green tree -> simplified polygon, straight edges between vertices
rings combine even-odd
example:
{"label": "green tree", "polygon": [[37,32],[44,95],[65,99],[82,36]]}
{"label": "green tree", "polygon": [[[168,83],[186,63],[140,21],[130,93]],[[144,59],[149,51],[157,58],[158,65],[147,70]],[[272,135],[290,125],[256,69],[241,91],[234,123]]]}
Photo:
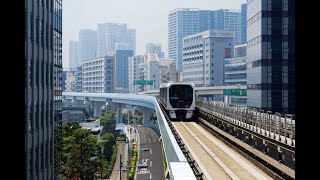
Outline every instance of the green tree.
{"label": "green tree", "polygon": [[104,115],[100,117],[100,123],[102,127],[103,125],[103,130],[102,134],[105,134],[107,132],[115,134],[115,130],[116,122],[115,113],[113,112],[111,113],[109,113]]}
{"label": "green tree", "polygon": [[68,153],[67,154],[67,161],[65,165],[65,169],[67,177],[71,178],[76,175],[78,175],[82,180],[87,179],[94,179],[95,175],[95,174],[98,170],[97,155],[98,146],[97,145],[97,140],[94,136],[90,134],[89,130],[83,129],[77,129],[75,130],[74,131],[73,136],[69,136],[68,140],[69,142],[65,150],[70,152]]}

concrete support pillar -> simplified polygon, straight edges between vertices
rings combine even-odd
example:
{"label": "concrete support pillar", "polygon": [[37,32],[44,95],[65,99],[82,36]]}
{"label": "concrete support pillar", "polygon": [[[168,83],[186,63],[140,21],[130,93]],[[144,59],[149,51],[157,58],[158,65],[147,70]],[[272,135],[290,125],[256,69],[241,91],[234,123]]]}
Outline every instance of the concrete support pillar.
{"label": "concrete support pillar", "polygon": [[116,109],[116,113],[117,123],[122,123],[122,111],[121,106]]}
{"label": "concrete support pillar", "polygon": [[101,115],[101,108],[104,104],[100,102],[93,102],[94,113],[94,117],[100,117]]}
{"label": "concrete support pillar", "polygon": [[135,109],[143,113],[143,124],[149,124],[151,123],[150,118],[150,116],[151,118],[150,113],[155,111],[152,109],[147,108],[138,106],[134,106],[137,108]]}
{"label": "concrete support pillar", "polygon": [[143,115],[143,124],[149,124],[150,122],[150,111],[142,111]]}
{"label": "concrete support pillar", "polygon": [[101,115],[101,106],[99,105],[94,105],[94,117],[100,117]]}

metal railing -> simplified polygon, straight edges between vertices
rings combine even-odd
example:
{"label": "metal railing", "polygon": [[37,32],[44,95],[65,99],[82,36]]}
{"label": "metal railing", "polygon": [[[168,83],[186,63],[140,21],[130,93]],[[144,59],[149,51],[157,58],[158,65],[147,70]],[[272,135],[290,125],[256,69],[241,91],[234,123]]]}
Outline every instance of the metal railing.
{"label": "metal railing", "polygon": [[230,106],[224,102],[216,101],[212,101],[196,100],[196,106],[209,110],[216,116],[227,121],[237,125],[240,125],[252,131],[257,132],[265,136],[295,147],[295,121],[292,117],[292,115],[276,113],[274,114],[270,111],[264,112],[263,110],[252,108],[240,106]]}

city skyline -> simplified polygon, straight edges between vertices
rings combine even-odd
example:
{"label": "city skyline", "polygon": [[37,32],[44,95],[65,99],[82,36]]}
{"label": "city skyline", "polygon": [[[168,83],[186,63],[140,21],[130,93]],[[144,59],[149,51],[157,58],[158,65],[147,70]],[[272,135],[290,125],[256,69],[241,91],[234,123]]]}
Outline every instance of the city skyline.
{"label": "city skyline", "polygon": [[126,0],[112,1],[112,7],[107,5],[111,3],[110,1],[95,0],[91,1],[77,0],[64,1],[63,10],[63,31],[65,35],[63,38],[63,68],[69,68],[69,40],[79,41],[78,36],[80,29],[88,29],[97,30],[99,23],[111,22],[116,23],[127,23],[128,27],[136,29],[136,54],[145,54],[145,45],[149,42],[161,43],[163,52],[168,56],[168,34],[167,30],[168,26],[168,16],[169,12],[177,8],[198,8],[202,10],[233,9],[241,10],[241,4],[245,2],[244,0],[227,0],[223,1],[215,0],[210,1],[206,0],[197,1],[193,0],[180,0],[172,1],[166,0],[160,1],[156,0],[152,1],[148,0],[130,1]]}

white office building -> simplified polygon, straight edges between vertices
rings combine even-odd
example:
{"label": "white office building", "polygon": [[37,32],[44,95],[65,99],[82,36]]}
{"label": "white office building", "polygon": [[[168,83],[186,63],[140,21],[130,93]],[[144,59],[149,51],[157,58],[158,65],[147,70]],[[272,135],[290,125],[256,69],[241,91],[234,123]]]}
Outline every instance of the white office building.
{"label": "white office building", "polygon": [[135,80],[140,80],[139,75],[139,64],[144,63],[144,59],[145,57],[141,55],[136,55],[138,56],[133,56],[128,58],[128,73],[129,89],[130,93],[140,92],[137,90],[139,89],[138,85],[134,85],[133,82]]}
{"label": "white office building", "polygon": [[93,59],[91,60],[84,61],[82,64],[82,92],[87,92],[106,93],[111,93],[113,90],[113,65],[114,57],[110,56],[105,56],[107,57]]}
{"label": "white office building", "polygon": [[146,89],[149,90],[154,90],[159,89],[160,85],[160,75],[159,64],[159,60],[157,54],[158,53],[149,53],[146,58],[145,63],[146,80],[150,80],[154,81],[153,84],[154,85],[147,85]]}
{"label": "white office building", "polygon": [[233,42],[234,32],[221,30],[210,30],[187,36],[183,38],[183,69],[182,74],[183,78],[183,82],[188,82],[193,83],[197,86],[219,86],[223,85],[224,77],[224,62],[225,58],[231,58],[233,54]]}

